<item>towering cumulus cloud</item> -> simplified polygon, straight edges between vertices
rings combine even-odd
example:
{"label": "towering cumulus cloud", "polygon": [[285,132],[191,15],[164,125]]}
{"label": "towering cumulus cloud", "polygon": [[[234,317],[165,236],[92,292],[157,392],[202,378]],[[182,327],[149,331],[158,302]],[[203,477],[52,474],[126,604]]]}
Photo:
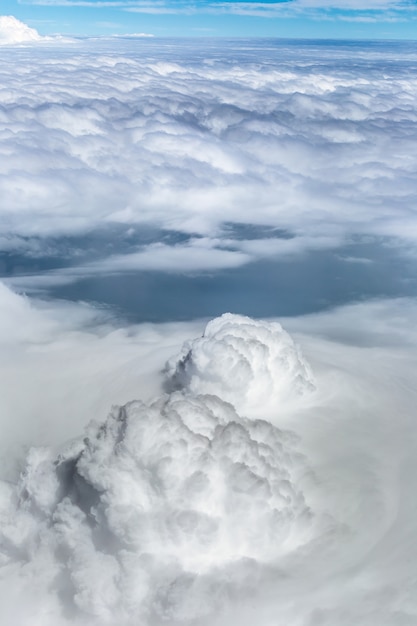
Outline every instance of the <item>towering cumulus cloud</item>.
{"label": "towering cumulus cloud", "polygon": [[313,388],[312,374],[291,338],[278,323],[261,322],[229,314],[225,314],[209,323],[202,337],[184,345],[180,358],[169,361],[168,368],[172,375],[172,382],[188,389],[195,393],[215,394],[230,402],[241,412],[261,417],[271,410],[276,412],[281,402]]}
{"label": "towering cumulus cloud", "polygon": [[86,439],[73,441],[57,453],[50,449],[32,449],[17,489],[3,485],[1,522],[2,574],[0,597],[7,624],[54,626],[58,624],[111,624],[212,623],[246,595],[254,594],[264,578],[277,579],[281,560],[310,541],[314,534],[315,516],[299,484],[305,468],[304,458],[296,451],[296,438],[257,416],[261,397],[269,396],[277,411],[290,396],[313,390],[311,375],[292,341],[279,324],[255,322],[245,317],[226,315],[209,323],[203,336],[185,347],[182,355],[168,366],[171,392],[148,404],[136,401],[113,410],[103,425],[90,424]]}
{"label": "towering cumulus cloud", "polygon": [[38,32],[34,29],[21,22],[13,16],[0,16],[0,44],[9,44],[33,42],[39,42],[46,38],[41,37]]}

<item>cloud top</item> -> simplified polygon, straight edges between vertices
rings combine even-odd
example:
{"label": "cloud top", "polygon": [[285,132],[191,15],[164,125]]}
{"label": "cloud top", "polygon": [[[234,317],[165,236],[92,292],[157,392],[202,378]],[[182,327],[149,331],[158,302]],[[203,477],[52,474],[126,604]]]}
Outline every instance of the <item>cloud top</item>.
{"label": "cloud top", "polygon": [[[19,584],[24,595],[30,591],[36,571],[39,596],[26,615],[26,607],[7,608],[13,621],[26,626],[34,615],[45,614],[44,626],[57,623],[63,613],[73,612],[73,623],[129,624],[134,623],[179,623],[207,619],[226,606],[234,594],[254,593],[264,571],[274,566],[274,561],[311,540],[314,518],[296,478],[303,472],[304,460],[295,450],[296,439],[265,420],[242,417],[222,396],[230,376],[235,377],[242,389],[252,377],[271,387],[270,375],[296,369],[299,374],[290,376],[297,394],[300,375],[306,377],[290,339],[279,326],[229,315],[209,323],[202,341],[193,346],[194,361],[204,353],[219,366],[215,388],[219,395],[199,393],[194,377],[183,377],[183,388],[148,404],[136,401],[113,410],[103,425],[91,424],[85,439],[70,443],[58,455],[48,448],[32,450],[16,492],[0,494],[3,573],[24,565],[25,575],[7,580],[9,588]],[[213,376],[214,366],[199,367],[200,387]],[[272,354],[265,369],[259,365],[269,343]],[[246,340],[249,349],[236,360],[236,353]],[[244,381],[237,370],[251,368],[251,377],[245,370]],[[50,589],[54,589],[53,599],[47,597]]]}
{"label": "cloud top", "polygon": [[9,44],[30,43],[42,41],[49,38],[41,37],[38,32],[12,16],[0,16],[0,44]]}
{"label": "cloud top", "polygon": [[[286,321],[296,332],[314,332],[316,336],[302,336],[303,348],[314,363],[318,391],[306,395],[312,381],[294,354],[294,346],[279,326],[230,315],[212,321],[201,336],[180,353],[189,356],[191,370],[182,372],[181,387],[156,399],[116,406],[104,422],[90,424],[85,436],[54,448],[33,448],[28,455],[24,472],[16,485],[0,481],[0,601],[4,624],[55,626],[180,626],[226,626],[232,624],[330,624],[334,626],[412,623],[415,610],[415,514],[409,494],[415,491],[416,462],[415,445],[415,302],[361,304],[323,315]],[[257,417],[251,410],[249,391],[265,377],[264,394],[277,394],[274,421]],[[148,351],[123,370],[123,376],[139,373],[141,360],[148,368],[159,343],[166,344],[163,332],[155,343],[151,324],[135,345],[148,344]],[[48,356],[46,327],[35,327],[28,354]],[[289,357],[262,369],[259,358],[267,346],[272,354],[279,346]],[[285,412],[289,392],[300,398],[296,371],[301,372],[303,399],[297,411]],[[288,362],[295,364],[280,397],[269,380],[268,369],[279,380],[288,372]],[[241,385],[240,411],[224,398],[235,380]],[[80,384],[73,393],[80,401],[71,413],[76,420],[87,389]],[[95,346],[90,343],[77,365],[91,364]],[[101,393],[117,388],[118,367]],[[6,416],[2,433],[15,421],[16,406]],[[61,421],[66,407],[56,407],[54,421]],[[116,359],[122,343],[119,335],[112,353]],[[215,361],[224,374],[212,380]],[[21,307],[19,323],[31,313]],[[63,374],[68,378],[68,350],[64,363]],[[18,302],[11,302],[11,313],[19,311]],[[350,342],[345,335],[347,326],[353,330]],[[249,364],[243,377],[239,372],[243,363]],[[28,406],[28,423],[33,416],[33,406]],[[86,343],[86,333],[78,333],[80,342]],[[16,345],[27,340],[16,334]],[[2,374],[2,388],[9,386]],[[60,340],[68,347],[68,335]],[[282,429],[284,420],[292,432]],[[53,392],[43,386],[39,393]],[[336,337],[349,342],[343,346]]]}
{"label": "cloud top", "polygon": [[75,40],[60,35],[52,36],[41,36],[36,29],[30,27],[13,16],[0,16],[0,45],[22,45],[43,43],[47,42],[54,43],[71,43]]}
{"label": "cloud top", "polygon": [[277,322],[258,321],[242,316],[225,314],[208,324],[202,337],[184,345],[183,350],[177,358],[169,362],[168,369],[173,384],[196,393],[215,394],[230,402],[240,411],[246,415],[259,416],[271,411],[276,412],[284,401],[314,389],[313,377],[309,367],[291,338]]}

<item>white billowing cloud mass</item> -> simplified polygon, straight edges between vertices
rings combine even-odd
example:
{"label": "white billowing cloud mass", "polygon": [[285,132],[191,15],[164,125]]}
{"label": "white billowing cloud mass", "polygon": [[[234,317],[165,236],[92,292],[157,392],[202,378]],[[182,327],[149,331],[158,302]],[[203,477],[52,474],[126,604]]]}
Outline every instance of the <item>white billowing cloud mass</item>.
{"label": "white billowing cloud mass", "polygon": [[[308,249],[328,248],[358,237],[393,238],[399,246],[412,249],[416,240],[417,165],[415,156],[416,80],[408,68],[415,56],[412,48],[391,49],[390,44],[338,47],[330,53],[325,46],[269,46],[257,42],[243,48],[229,42],[219,53],[208,44],[184,43],[172,49],[169,44],[148,39],[134,42],[118,40],[82,43],[50,56],[33,50],[13,49],[0,69],[0,194],[1,250],[7,250],[18,242],[20,251],[32,253],[34,238],[85,234],[104,226],[124,225],[128,231],[151,225],[194,235],[192,243],[140,245],[125,255],[111,248],[91,264],[80,263],[82,273],[150,269],[184,270],[184,260],[193,255],[189,265],[198,270],[234,267],[260,258],[293,255]],[[230,240],[224,222],[256,224],[292,232],[292,239]],[[357,60],[353,70],[349,60],[353,54]]]}
{"label": "white billowing cloud mass", "polygon": [[20,21],[13,16],[4,16],[0,15],[0,45],[25,44],[36,43],[57,40],[58,37],[42,36],[33,28]]}
{"label": "white billowing cloud mass", "polygon": [[185,329],[174,323],[161,326],[144,324],[127,328],[114,326],[110,321],[108,311],[87,306],[68,303],[37,302],[12,292],[0,283],[0,377],[2,382],[0,397],[0,455],[2,459],[0,478],[15,479],[19,463],[29,445],[58,445],[80,434],[92,417],[105,415],[113,403],[123,404],[135,397],[150,399],[159,392],[160,372],[165,362],[191,334],[201,332],[201,322],[188,325]]}
{"label": "white billowing cloud mass", "polygon": [[0,43],[7,44],[42,41],[42,38],[36,30],[21,22],[12,16],[0,16]]}
{"label": "white billowing cloud mass", "polygon": [[[263,321],[228,314],[210,321],[122,326],[107,310],[86,304],[33,299],[13,292],[0,282],[0,622],[6,626],[250,626],[414,626],[417,622],[415,511],[417,442],[415,424],[417,311],[414,299],[366,302],[281,322]],[[260,259],[330,248],[346,241],[385,239],[393,249],[413,254],[416,241],[416,52],[412,44],[298,45],[233,42],[220,49],[207,44],[117,40],[80,43],[71,48],[4,47],[0,78],[0,268],[16,284],[53,284],[91,274],[133,271],[212,272]],[[345,254],[346,262],[360,261],[365,269],[370,260]],[[51,273],[40,262],[51,258]],[[301,282],[293,290],[309,289]]]}
{"label": "white billowing cloud mass", "polygon": [[311,372],[288,334],[275,323],[259,322],[230,315],[224,315],[208,324],[202,337],[184,346],[179,358],[168,363],[168,369],[171,373],[174,385],[184,386],[194,393],[213,394],[219,395],[246,415],[264,416],[278,409],[280,402],[314,388]]}
{"label": "white billowing cloud mass", "polygon": [[43,36],[35,29],[30,27],[13,16],[0,15],[0,45],[9,46],[29,46],[46,43],[53,44],[67,44],[75,41],[71,38],[60,35],[49,36]]}
{"label": "white billowing cloud mass", "polygon": [[[241,399],[242,416],[228,401],[228,374],[236,381],[240,371],[277,399],[280,377],[296,394],[314,389],[299,352],[279,324],[258,322],[230,314],[209,323],[202,343],[194,342],[185,359],[198,364],[204,352],[206,363],[205,373],[200,368],[199,379],[210,383],[210,393],[199,393],[194,380],[174,373],[176,390],[148,404],[136,401],[114,410],[102,425],[90,424],[87,438],[73,441],[57,454],[52,448],[32,448],[15,493],[3,484],[1,537],[2,541],[2,578],[0,596],[6,619],[23,625],[41,617],[44,625],[66,622],[65,613],[76,623],[173,623],[210,619],[230,603],[230,594],[253,593],[267,570],[276,568],[276,560],[309,542],[314,532],[314,513],[306,502],[298,479],[305,470],[303,458],[295,449],[296,438],[264,420],[250,417],[259,412],[249,396],[247,410]],[[32,594],[36,588],[36,595],[27,604],[16,606],[16,594]],[[260,368],[260,357],[270,349],[271,357],[265,368]],[[246,344],[249,350],[242,354],[236,352]]]}
{"label": "white billowing cloud mass", "polygon": [[[33,302],[4,290],[10,314],[31,327],[11,334],[4,329],[1,355],[19,347],[35,354],[42,348],[44,365],[51,374],[57,352],[71,381],[71,355],[77,358],[90,333],[89,354],[104,354],[111,335],[114,373],[119,371],[132,398],[135,377],[144,401],[134,400],[113,409],[105,420],[95,411],[85,436],[31,449],[18,482],[0,482],[0,596],[3,622],[8,626],[131,625],[194,624],[225,626],[234,623],[289,626],[323,624],[327,626],[412,624],[417,612],[415,589],[414,493],[416,469],[415,404],[415,302],[405,300],[356,305],[333,312],[285,321],[298,336],[314,369],[315,381],[297,346],[279,324],[227,314],[208,323],[203,334],[180,349],[182,337],[199,331],[196,324],[141,326],[136,337],[130,329],[134,349],[126,368],[119,353],[127,350],[124,333],[114,331],[104,319],[89,331],[85,320],[93,311]],[[162,369],[168,348],[179,353],[167,363],[165,393],[158,392],[158,367],[153,367],[153,400],[142,380],[141,359],[151,368],[150,354]],[[103,359],[104,373],[95,361],[90,362],[91,380],[107,398],[120,385],[116,377],[102,378],[111,367],[110,354]],[[83,386],[72,401],[72,413],[84,412],[89,402]],[[49,415],[50,423],[68,420],[65,406],[58,407]],[[395,320],[399,330],[393,343],[386,331]],[[1,396],[10,382],[1,378]],[[27,406],[25,420],[29,425],[32,413]],[[66,381],[50,381],[64,390]],[[86,371],[80,370],[78,381],[82,385]],[[26,444],[33,443],[29,428]],[[267,403],[274,397],[275,411]]]}
{"label": "white billowing cloud mass", "polygon": [[[242,582],[253,594],[262,564],[273,566],[276,558],[307,542],[311,534],[312,514],[293,476],[299,470],[286,437],[269,423],[240,418],[231,407],[216,396],[190,396],[179,393],[148,406],[134,402],[113,413],[85,444],[73,445],[56,457],[46,450],[33,451],[18,489],[17,508],[9,513],[13,527],[3,525],[6,553],[22,552],[24,561],[32,556],[37,571],[47,559],[51,567],[42,574],[38,613],[47,600],[47,588],[57,583],[55,594],[68,594],[75,614],[105,623],[149,623],[162,621],[183,622],[212,616],[226,603],[228,594],[241,592]],[[60,610],[54,609],[49,624],[60,617]],[[30,617],[24,608],[19,621],[25,623]],[[55,557],[56,549],[65,553],[64,560]],[[32,547],[41,541],[40,550]]]}

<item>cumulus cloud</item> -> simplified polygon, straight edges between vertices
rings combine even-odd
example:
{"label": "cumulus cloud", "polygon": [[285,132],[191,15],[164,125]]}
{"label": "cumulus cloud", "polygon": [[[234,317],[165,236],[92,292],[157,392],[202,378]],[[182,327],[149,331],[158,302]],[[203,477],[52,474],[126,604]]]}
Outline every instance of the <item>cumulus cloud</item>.
{"label": "cumulus cloud", "polygon": [[[350,623],[411,624],[416,609],[413,585],[415,566],[413,533],[415,514],[409,505],[415,474],[414,399],[413,384],[416,361],[411,339],[391,342],[383,330],[395,322],[399,331],[415,328],[416,304],[411,300],[357,305],[320,315],[286,321],[298,337],[313,364],[316,382],[295,343],[276,321],[263,322],[229,314],[211,321],[199,338],[189,341],[166,368],[166,393],[155,399],[136,400],[112,409],[107,419],[101,420],[95,411],[84,437],[31,449],[18,484],[0,483],[0,527],[1,545],[0,594],[5,624],[56,626],[107,624],[232,624],[269,623],[345,626]],[[162,366],[172,325],[164,330],[147,326],[134,350],[147,338]],[[31,336],[51,340],[51,305],[42,311],[39,302],[30,313],[40,323]],[[10,295],[15,312],[29,309],[23,297]],[[275,406],[267,421],[261,411],[273,397]],[[176,335],[193,333],[189,323]],[[373,340],[364,345],[362,337],[368,330]],[[16,344],[29,341],[23,336],[9,339]],[[109,335],[101,329],[100,341],[106,343]],[[86,341],[86,331],[78,339]]]}
{"label": "cumulus cloud", "polygon": [[[0,284],[0,382],[1,470],[0,497],[0,604],[6,626],[62,626],[187,624],[285,626],[415,625],[415,511],[416,441],[415,437],[416,303],[411,299],[357,304],[313,316],[284,320],[294,339],[278,324],[229,315],[204,323],[122,326],[107,310],[80,303],[32,300]],[[344,45],[231,43],[222,50],[206,44],[145,42],[118,41],[82,42],[57,54],[6,46],[0,73],[0,264],[13,284],[48,284],[95,274],[139,271],[212,272],[257,260],[340,246],[342,242],[382,240],[396,251],[413,252],[416,236],[416,195],[414,50],[407,44]],[[372,266],[363,249],[360,256],[339,250],[348,265]],[[292,291],[309,288],[288,278]]]}
{"label": "cumulus cloud", "polygon": [[[246,415],[264,416],[277,411],[281,402],[314,389],[313,378],[308,366],[303,360],[299,351],[288,334],[276,323],[259,322],[230,315],[225,315],[208,324],[202,337],[184,346],[181,355],[167,364],[174,386],[185,387],[196,393],[215,394],[230,402]],[[224,376],[226,370],[228,375]]]}
{"label": "cumulus cloud", "polygon": [[199,330],[202,323],[188,324],[185,328],[177,324],[132,326],[128,328],[116,323],[108,310],[94,308],[88,305],[63,302],[44,302],[17,295],[0,283],[0,374],[1,380],[0,405],[0,428],[1,432],[0,453],[2,459],[1,478],[12,478],[19,471],[20,463],[28,447],[35,445],[56,445],[78,435],[93,415],[104,415],[113,403],[122,404],[135,397],[149,399],[160,391],[162,365],[190,334]]}
{"label": "cumulus cloud", "polygon": [[230,406],[215,397],[191,397],[179,393],[150,406],[132,403],[114,412],[98,430],[92,430],[87,443],[74,445],[55,458],[43,450],[32,452],[24,475],[19,485],[20,503],[14,513],[26,532],[15,539],[8,527],[3,529],[11,549],[22,551],[38,540],[40,527],[52,525],[42,549],[43,557],[54,561],[53,551],[57,548],[66,554],[64,563],[55,562],[42,584],[49,585],[59,569],[63,574],[61,593],[69,594],[75,615],[104,623],[186,622],[211,616],[227,602],[227,595],[238,592],[243,582],[253,594],[262,563],[273,563],[275,558],[307,542],[312,532],[312,515],[296,482],[297,461],[291,457],[291,440],[267,422],[250,422],[239,417]]}
{"label": "cumulus cloud", "polygon": [[[303,496],[298,476],[305,471],[303,458],[296,450],[296,437],[257,417],[255,387],[285,404],[287,393],[279,394],[285,386],[296,395],[314,390],[306,366],[291,340],[277,323],[262,323],[229,314],[208,324],[203,339],[192,344],[174,372],[168,374],[177,390],[148,404],[136,401],[114,410],[103,424],[91,423],[85,440],[75,440],[58,452],[47,448],[32,449],[8,509],[7,485],[3,485],[1,536],[2,560],[1,598],[7,620],[26,624],[42,615],[46,625],[71,614],[73,623],[146,623],[204,621],[226,608],[234,594],[255,593],[258,582],[279,559],[310,541],[315,532],[314,514]],[[19,609],[6,599],[7,589],[28,593],[36,570],[39,574],[37,587],[38,599]],[[247,377],[247,401],[240,399],[241,416],[228,400],[237,379],[243,386]],[[191,376],[183,361],[196,364],[205,361],[205,369],[195,367],[196,375]],[[270,349],[272,355],[263,367],[260,358]],[[228,375],[235,377],[234,385],[228,386]],[[18,296],[17,307],[27,304]],[[210,389],[205,390],[202,380],[206,379]],[[22,579],[18,572],[23,567],[26,571]]]}
{"label": "cumulus cloud", "polygon": [[61,37],[41,36],[35,29],[30,27],[13,16],[8,16],[0,15],[0,45],[33,44],[45,42],[56,42],[58,41],[67,43],[71,40]]}
{"label": "cumulus cloud", "polygon": [[[399,247],[413,245],[417,231],[415,225],[415,81],[407,69],[409,49],[357,45],[355,71],[347,70],[346,61],[353,50],[340,45],[329,55],[325,47],[289,47],[283,44],[272,50],[253,43],[243,51],[235,47],[236,63],[199,44],[184,43],[174,51],[149,40],[142,40],[140,56],[127,40],[112,42],[81,43],[58,57],[15,49],[1,69],[0,193],[1,197],[2,250],[10,249],[10,241],[20,241],[20,249],[29,251],[35,237],[46,241],[44,248],[48,251],[54,238],[65,236],[83,236],[105,226],[143,229],[145,225],[187,234],[195,239],[188,250],[197,268],[227,267],[267,256],[301,252],[306,249],[335,246],[353,237],[395,237]],[[124,261],[118,251],[106,246],[91,270],[107,272],[110,266],[183,269],[181,248],[150,246],[132,248]],[[231,242],[223,223],[253,224],[290,233],[290,239]],[[212,251],[197,243],[196,235],[212,241]]]}
{"label": "cumulus cloud", "polygon": [[35,29],[31,28],[14,17],[12,16],[0,16],[0,43],[5,44],[9,44],[31,42],[37,42],[43,39]]}

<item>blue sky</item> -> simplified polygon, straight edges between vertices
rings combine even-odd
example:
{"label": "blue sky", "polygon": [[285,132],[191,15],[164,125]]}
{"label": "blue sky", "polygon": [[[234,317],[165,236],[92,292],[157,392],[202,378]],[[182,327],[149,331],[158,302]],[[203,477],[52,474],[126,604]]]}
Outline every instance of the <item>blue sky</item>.
{"label": "blue sky", "polygon": [[76,35],[102,35],[134,33],[147,33],[158,36],[263,36],[315,38],[415,39],[417,31],[417,1],[401,0],[293,0],[253,2],[246,0],[77,0],[1,0],[1,11],[2,15],[13,15],[36,29],[42,34],[62,33]]}

